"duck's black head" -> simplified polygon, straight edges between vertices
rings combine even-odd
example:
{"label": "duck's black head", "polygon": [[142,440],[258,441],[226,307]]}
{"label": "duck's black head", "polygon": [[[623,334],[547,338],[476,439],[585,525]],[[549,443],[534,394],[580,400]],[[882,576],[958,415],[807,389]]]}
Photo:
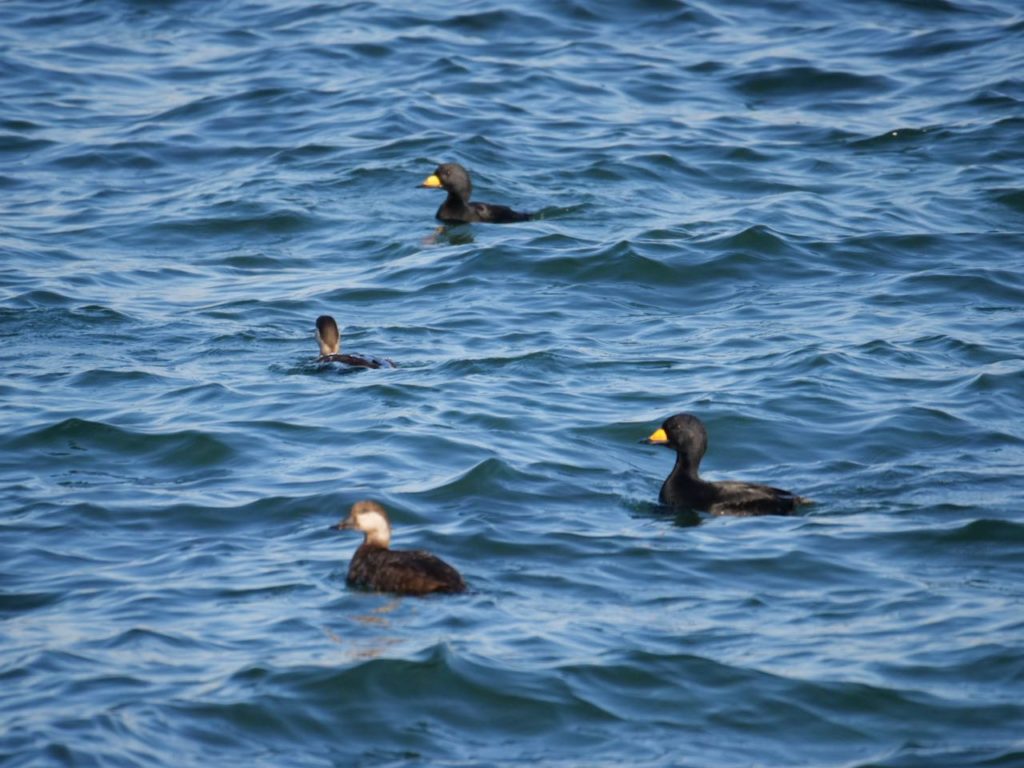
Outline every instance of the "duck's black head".
{"label": "duck's black head", "polygon": [[644,442],[655,445],[663,445],[672,449],[685,458],[692,467],[696,468],[707,449],[707,432],[702,422],[696,416],[686,413],[680,413],[667,418],[658,430],[651,434]]}
{"label": "duck's black head", "polygon": [[464,167],[456,163],[446,163],[438,166],[432,175],[427,178],[420,186],[428,188],[442,188],[465,201],[469,200],[472,190],[472,185],[469,174]]}

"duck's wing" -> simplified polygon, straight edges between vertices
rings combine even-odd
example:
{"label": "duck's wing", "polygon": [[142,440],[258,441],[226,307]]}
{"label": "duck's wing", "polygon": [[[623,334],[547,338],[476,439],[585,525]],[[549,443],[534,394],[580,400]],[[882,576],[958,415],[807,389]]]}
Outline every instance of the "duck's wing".
{"label": "duck's wing", "polygon": [[376,369],[381,368],[393,368],[397,367],[391,360],[370,355],[352,354],[334,354],[321,356],[318,361],[321,363],[337,363],[356,367],[360,367]]}
{"label": "duck's wing", "polygon": [[759,515],[790,515],[795,513],[797,506],[812,503],[810,500],[785,490],[765,485],[739,482],[717,482],[712,484],[715,489],[715,499],[708,509],[709,513],[716,515],[754,516]]}
{"label": "duck's wing", "polygon": [[470,202],[469,207],[476,213],[476,220],[481,222],[498,223],[510,223],[526,221],[530,220],[533,216],[529,213],[516,211],[507,206],[486,203]]}
{"label": "duck's wing", "polygon": [[436,592],[456,593],[465,591],[465,584],[459,573],[452,567],[432,554],[421,551],[406,551],[377,548],[367,548],[366,552],[357,552],[349,572],[349,582],[376,591],[413,595],[421,595]]}
{"label": "duck's wing", "polygon": [[410,568],[422,576],[425,584],[430,581],[435,582],[435,587],[426,591],[461,592],[467,589],[464,581],[458,571],[440,558],[430,553],[418,550],[409,552],[399,551],[394,553],[408,560]]}

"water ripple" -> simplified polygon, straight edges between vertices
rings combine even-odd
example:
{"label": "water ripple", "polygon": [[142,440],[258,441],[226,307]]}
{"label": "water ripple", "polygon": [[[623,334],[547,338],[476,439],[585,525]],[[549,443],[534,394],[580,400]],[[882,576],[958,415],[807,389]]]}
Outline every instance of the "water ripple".
{"label": "water ripple", "polygon": [[[14,1],[0,5],[1,148],[4,225],[0,234],[0,488],[0,674],[4,764],[65,763],[279,765],[283,753],[296,765],[788,765],[840,766],[1013,765],[1021,762],[1019,661],[1024,433],[1021,429],[1024,203],[1019,180],[1024,19],[1008,0],[888,0],[851,4],[575,0],[553,5],[252,3],[226,6]],[[710,430],[704,475],[768,482],[811,495],[819,503],[797,518],[737,520],[666,514],[654,504],[672,454],[637,444],[670,413],[693,410]],[[460,567],[472,589],[456,599],[401,599],[347,589],[344,572],[359,538],[325,530],[360,497],[379,498],[393,517],[395,546],[433,550]],[[471,168],[475,197],[538,212],[524,225],[438,227],[438,196],[415,186],[442,160]],[[394,358],[395,371],[317,365],[313,319],[327,312],[342,324],[343,348]]]}

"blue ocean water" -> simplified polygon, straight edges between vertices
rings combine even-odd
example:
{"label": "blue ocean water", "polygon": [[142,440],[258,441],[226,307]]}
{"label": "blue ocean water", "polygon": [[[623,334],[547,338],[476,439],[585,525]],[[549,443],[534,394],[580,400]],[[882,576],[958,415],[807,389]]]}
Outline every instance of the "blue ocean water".
{"label": "blue ocean water", "polygon": [[[0,713],[0,762],[5,766],[496,766],[1024,766],[1024,535],[1024,7],[1014,0],[767,0],[374,3],[13,0],[0,4]],[[711,435],[705,475],[770,482],[818,502],[792,519],[668,517],[654,505],[672,454],[638,443],[672,412],[699,414]],[[459,568],[472,588],[465,596],[418,599],[354,592],[343,579],[358,538],[327,531],[358,498],[377,498],[391,511],[396,548],[428,548]],[[441,161],[459,161],[474,173],[474,198],[538,212],[528,224],[439,227],[433,216],[442,196],[416,187]],[[348,370],[315,364],[314,318],[327,312],[342,324],[343,348],[393,358],[397,370]]]}

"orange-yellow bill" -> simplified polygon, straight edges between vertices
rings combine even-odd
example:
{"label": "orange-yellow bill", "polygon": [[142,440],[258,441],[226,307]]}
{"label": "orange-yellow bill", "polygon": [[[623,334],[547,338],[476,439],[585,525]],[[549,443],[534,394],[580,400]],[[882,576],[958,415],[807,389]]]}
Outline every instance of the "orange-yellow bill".
{"label": "orange-yellow bill", "polygon": [[651,444],[668,444],[668,439],[664,429],[659,428],[649,436],[644,442]]}

